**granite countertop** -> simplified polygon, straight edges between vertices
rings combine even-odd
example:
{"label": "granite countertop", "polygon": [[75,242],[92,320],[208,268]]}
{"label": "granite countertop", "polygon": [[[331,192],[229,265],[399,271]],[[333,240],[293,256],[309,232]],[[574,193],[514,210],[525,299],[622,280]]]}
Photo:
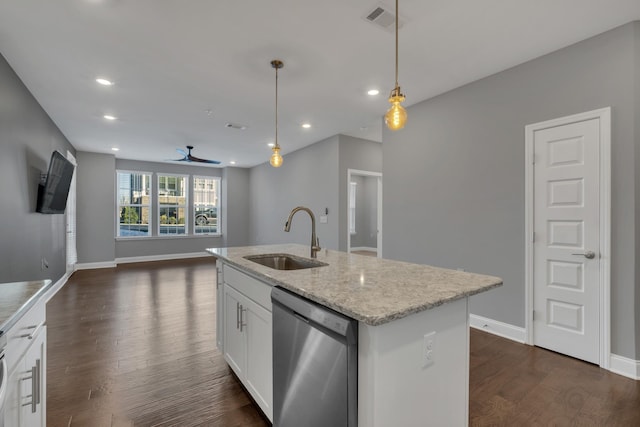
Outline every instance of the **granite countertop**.
{"label": "granite countertop", "polygon": [[359,255],[324,249],[319,252],[316,259],[329,265],[308,269],[283,271],[270,268],[245,259],[243,256],[272,253],[282,253],[309,258],[310,246],[291,244],[224,248],[208,248],[207,252],[257,279],[285,288],[366,324],[376,326],[465,297],[486,291],[502,284],[502,278],[496,277]]}
{"label": "granite countertop", "polygon": [[7,330],[11,328],[30,307],[34,305],[41,296],[48,290],[52,283],[50,280],[40,280],[38,281],[4,283],[0,283],[0,338],[4,335]]}

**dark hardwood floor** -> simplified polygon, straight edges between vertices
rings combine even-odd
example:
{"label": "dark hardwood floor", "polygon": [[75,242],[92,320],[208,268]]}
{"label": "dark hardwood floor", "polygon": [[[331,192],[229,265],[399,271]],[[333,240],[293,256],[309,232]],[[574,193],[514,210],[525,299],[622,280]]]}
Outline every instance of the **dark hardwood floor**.
{"label": "dark hardwood floor", "polygon": [[[253,427],[269,425],[233,375],[215,347],[215,270],[212,258],[121,265],[114,269],[76,271],[65,287],[47,304],[48,340],[47,426],[188,426]],[[640,426],[640,383],[602,370],[595,366],[541,349],[518,344],[474,329],[471,334],[470,426]]]}

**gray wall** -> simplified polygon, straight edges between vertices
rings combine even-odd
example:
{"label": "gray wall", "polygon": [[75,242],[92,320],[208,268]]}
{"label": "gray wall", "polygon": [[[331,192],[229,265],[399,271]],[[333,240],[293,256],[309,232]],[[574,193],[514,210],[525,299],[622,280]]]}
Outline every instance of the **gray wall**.
{"label": "gray wall", "polygon": [[[322,248],[345,250],[347,246],[348,218],[347,169],[354,169],[378,172],[382,172],[382,147],[380,143],[343,135],[337,135],[286,155],[282,167],[275,169],[267,163],[252,168],[250,172],[251,206],[251,244],[293,243],[310,244],[310,220],[304,213],[298,213],[294,219],[290,234],[283,232],[284,223],[291,209],[300,205],[309,207],[315,213],[317,233]],[[328,224],[320,224],[319,217],[325,213],[325,208],[329,209]]]}
{"label": "gray wall", "polygon": [[[347,250],[348,216],[348,169],[353,169],[374,172],[382,172],[383,146],[379,143],[344,135],[339,135],[339,204],[340,208],[339,213],[339,249],[343,251]],[[382,235],[386,235],[385,230]]]}
{"label": "gray wall", "polygon": [[638,62],[638,23],[632,23],[410,107],[407,127],[399,132],[383,131],[384,175],[384,238],[383,253],[385,257],[497,275],[505,279],[503,287],[472,298],[470,312],[523,328],[525,305],[524,270],[524,125],[608,106],[612,107],[613,140],[612,145],[612,353],[636,359],[635,303],[637,222],[637,191],[635,185],[640,164],[636,148],[638,137],[634,133],[634,122],[638,124],[638,70],[633,67]]}
{"label": "gray wall", "polygon": [[[316,219],[316,228],[321,248],[338,249],[338,173],[339,137],[335,136],[285,155],[283,165],[277,169],[272,167],[267,163],[252,168],[250,172],[251,204],[251,244],[299,243],[310,244],[311,229],[309,216],[302,212],[294,217],[290,233],[284,233],[283,228],[287,217],[292,208],[300,205],[308,207],[314,212]],[[329,209],[328,224],[320,224],[319,217],[324,214],[325,208]]]}
{"label": "gray wall", "polygon": [[[635,208],[636,216],[635,239],[635,265],[640,267],[640,224],[637,224],[640,220],[640,148],[640,110],[640,23],[636,22],[634,27],[635,41],[635,74],[634,78],[635,84],[635,117],[634,121],[635,125],[634,131],[635,147],[635,163],[636,167],[635,178]],[[640,359],[640,289],[636,288],[635,312],[636,320],[636,359]],[[640,281],[636,277],[636,282]]]}
{"label": "gray wall", "polygon": [[[46,215],[35,212],[38,185],[41,173],[46,173],[52,152],[56,149],[66,156],[67,149],[75,154],[74,148],[47,115],[1,55],[0,58],[0,182],[4,182],[0,208],[0,283],[18,281],[45,279],[56,281],[64,275],[66,266],[66,248],[65,215]],[[47,259],[50,268],[41,270],[41,262],[43,257]]]}
{"label": "gray wall", "polygon": [[114,262],[115,244],[114,240],[115,230],[115,157],[110,154],[91,153],[79,151],[77,155],[77,240],[78,263]]}
{"label": "gray wall", "polygon": [[224,219],[222,228],[224,241],[224,246],[228,247],[235,246],[243,246],[249,244],[250,238],[249,228],[250,222],[251,193],[250,190],[250,170],[243,168],[234,168],[228,167],[223,170],[222,191],[221,190],[223,200],[222,213]]}
{"label": "gray wall", "polygon": [[[142,256],[150,256],[170,254],[178,254],[202,252],[208,247],[214,247],[223,246],[223,237],[198,236],[170,237],[156,236],[154,231],[154,237],[150,239],[128,239],[124,238],[115,240],[115,259],[120,258]],[[147,162],[121,159],[116,159],[115,169],[111,174],[111,185],[115,187],[115,170],[140,171],[155,173],[152,180],[152,193],[155,201],[157,199],[157,173],[203,176],[222,177],[223,173],[221,168],[206,167],[183,164],[178,164]],[[192,186],[189,185],[188,194],[189,200],[193,200]],[[115,211],[115,205],[111,205],[112,216]],[[226,217],[221,217],[222,225],[226,221]],[[152,205],[152,215],[155,211],[156,207]],[[112,235],[112,240],[115,235],[115,229]]]}
{"label": "gray wall", "polygon": [[377,248],[377,177],[352,175],[351,182],[357,183],[356,196],[356,234],[351,235],[351,248],[358,247]]}
{"label": "gray wall", "polygon": [[[203,252],[205,248],[248,244],[249,207],[248,170],[237,168],[226,169],[177,164],[146,162],[122,159],[115,159],[114,155],[78,152],[78,241],[79,263],[112,262],[120,258],[179,254]],[[221,218],[223,235],[219,237],[204,236],[168,237],[156,236],[152,238],[138,239],[116,238],[115,207],[115,170],[122,170],[158,173],[171,173],[198,176],[211,176],[222,177],[221,190],[222,207]],[[153,184],[154,194],[157,188],[154,177]],[[194,196],[190,187],[190,197]],[[152,205],[152,213],[156,209]]]}

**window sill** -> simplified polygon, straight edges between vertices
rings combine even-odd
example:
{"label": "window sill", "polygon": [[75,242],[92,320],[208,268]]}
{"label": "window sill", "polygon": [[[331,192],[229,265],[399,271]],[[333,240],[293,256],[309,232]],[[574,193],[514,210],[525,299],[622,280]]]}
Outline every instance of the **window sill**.
{"label": "window sill", "polygon": [[128,237],[116,236],[115,239],[117,241],[134,241],[157,240],[166,240],[185,239],[216,238],[220,238],[224,236],[220,233],[218,234],[211,234],[193,235],[189,234],[185,235],[174,235],[142,236],[136,236]]}

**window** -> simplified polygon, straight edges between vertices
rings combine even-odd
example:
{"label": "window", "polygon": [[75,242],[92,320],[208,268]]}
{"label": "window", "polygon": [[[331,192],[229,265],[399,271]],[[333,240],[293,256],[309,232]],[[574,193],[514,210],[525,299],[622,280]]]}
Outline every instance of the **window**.
{"label": "window", "polygon": [[117,171],[117,215],[118,219],[117,236],[122,237],[149,236],[150,234],[149,221],[151,201],[151,174],[140,172],[127,172]]}
{"label": "window", "polygon": [[220,178],[212,177],[194,177],[193,180],[194,234],[198,235],[207,234],[220,234],[219,202]]}
{"label": "window", "polygon": [[169,235],[185,235],[187,231],[186,227],[187,197],[187,177],[174,175],[158,175],[158,234],[162,236]]}
{"label": "window", "polygon": [[357,182],[350,182],[349,201],[349,231],[352,235],[356,234],[356,196]]}

